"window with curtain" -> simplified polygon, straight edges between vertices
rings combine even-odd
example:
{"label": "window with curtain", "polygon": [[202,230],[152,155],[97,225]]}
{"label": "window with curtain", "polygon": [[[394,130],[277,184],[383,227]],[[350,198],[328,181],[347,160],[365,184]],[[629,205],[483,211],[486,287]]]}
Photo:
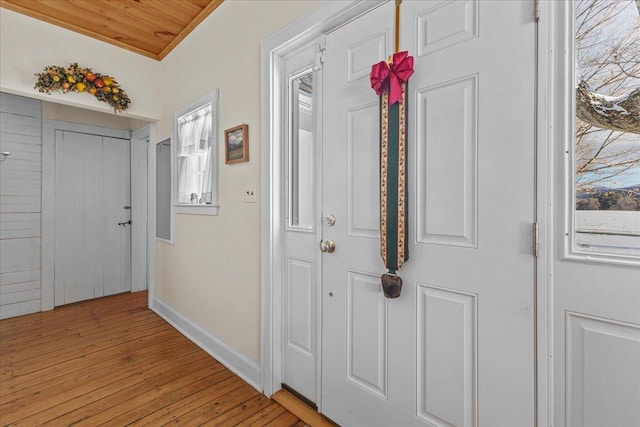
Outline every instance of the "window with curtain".
{"label": "window with curtain", "polygon": [[217,90],[175,113],[175,201],[178,213],[190,213],[217,214],[217,170],[216,166],[217,136]]}

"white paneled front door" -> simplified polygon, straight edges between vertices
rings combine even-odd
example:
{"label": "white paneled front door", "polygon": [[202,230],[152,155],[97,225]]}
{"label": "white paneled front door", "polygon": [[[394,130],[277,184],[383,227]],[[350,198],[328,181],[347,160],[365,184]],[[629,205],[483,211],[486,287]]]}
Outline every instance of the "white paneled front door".
{"label": "white paneled front door", "polygon": [[317,158],[320,151],[315,139],[317,107],[317,92],[316,75],[313,66],[318,48],[316,42],[285,59],[284,67],[287,80],[283,86],[288,101],[285,105],[287,129],[285,154],[286,176],[286,191],[284,235],[284,246],[285,264],[283,296],[283,384],[311,402],[316,402],[317,386],[317,314],[319,262],[318,242],[320,233],[317,211]]}
{"label": "white paneled front door", "polygon": [[55,136],[55,306],[128,291],[131,289],[130,260],[130,224],[123,224],[130,220],[130,141],[77,132],[57,130]]}
{"label": "white paneled front door", "polygon": [[416,72],[409,82],[409,260],[399,272],[405,284],[398,299],[384,299],[379,277],[384,271],[379,248],[379,100],[368,84],[371,65],[387,58],[393,49],[393,1],[381,6],[327,35],[323,75],[323,215],[334,215],[335,225],[323,224],[323,241],[335,241],[335,252],[322,255],[322,413],[344,426],[455,426],[522,427],[534,425],[535,378],[534,373],[534,260],[531,249],[531,225],[534,220],[534,27],[530,1],[407,1],[402,4],[401,47],[416,57]]}

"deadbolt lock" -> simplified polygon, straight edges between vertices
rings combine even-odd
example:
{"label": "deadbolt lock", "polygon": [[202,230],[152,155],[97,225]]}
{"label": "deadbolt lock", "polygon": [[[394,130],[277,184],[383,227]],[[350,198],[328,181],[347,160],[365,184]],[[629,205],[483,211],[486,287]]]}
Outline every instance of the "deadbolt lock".
{"label": "deadbolt lock", "polygon": [[336,220],[334,215],[333,214],[329,214],[325,217],[325,221],[328,226],[332,226],[335,224]]}

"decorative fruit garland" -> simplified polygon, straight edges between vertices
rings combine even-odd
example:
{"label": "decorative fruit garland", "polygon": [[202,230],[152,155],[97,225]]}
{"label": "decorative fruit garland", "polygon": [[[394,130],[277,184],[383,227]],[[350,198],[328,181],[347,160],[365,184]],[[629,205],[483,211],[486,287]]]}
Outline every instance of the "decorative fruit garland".
{"label": "decorative fruit garland", "polygon": [[49,66],[45,67],[44,72],[35,74],[38,78],[33,89],[39,89],[39,92],[49,94],[54,91],[71,92],[86,92],[92,94],[99,100],[107,103],[111,105],[116,113],[127,109],[131,101],[129,97],[119,85],[113,77],[98,73],[93,73],[90,68],[79,67],[77,63],[73,63],[67,68],[56,66]]}

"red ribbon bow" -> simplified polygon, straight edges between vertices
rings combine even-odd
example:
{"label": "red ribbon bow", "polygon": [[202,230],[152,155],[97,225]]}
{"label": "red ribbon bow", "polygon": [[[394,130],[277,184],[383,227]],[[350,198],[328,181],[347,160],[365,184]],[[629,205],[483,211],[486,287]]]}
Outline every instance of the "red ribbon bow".
{"label": "red ribbon bow", "polygon": [[381,95],[388,86],[389,90],[389,106],[400,101],[402,94],[401,83],[407,82],[410,77],[413,73],[414,58],[408,55],[407,51],[394,53],[391,65],[384,61],[382,61],[372,66],[370,76],[371,86],[378,95]]}

